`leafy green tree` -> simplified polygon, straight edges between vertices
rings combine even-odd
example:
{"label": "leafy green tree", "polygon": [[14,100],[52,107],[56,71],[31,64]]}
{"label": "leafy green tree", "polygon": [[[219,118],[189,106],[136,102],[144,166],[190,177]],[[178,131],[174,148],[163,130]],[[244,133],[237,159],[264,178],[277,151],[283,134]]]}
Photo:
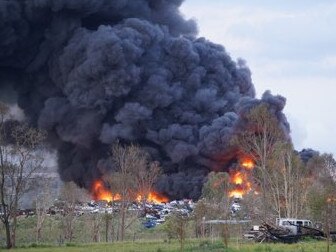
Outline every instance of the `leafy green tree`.
{"label": "leafy green tree", "polygon": [[230,181],[230,177],[228,173],[224,172],[210,172],[207,177],[207,181],[204,185],[202,191],[202,198],[206,199],[208,202],[215,203],[228,206],[229,200],[229,192],[231,188]]}
{"label": "leafy green tree", "polygon": [[[202,218],[203,224],[205,220],[205,216],[210,217],[217,219],[225,220],[230,219],[230,209],[231,201],[229,193],[231,189],[230,177],[228,173],[222,172],[214,173],[216,172],[210,172],[207,181],[203,187],[202,196],[205,201],[200,203],[196,207],[196,214],[207,213]],[[222,224],[220,228],[221,228],[221,235],[225,246],[228,247],[229,232],[229,228],[227,224]],[[206,227],[200,226],[204,229]],[[197,218],[200,219],[201,215]]]}
{"label": "leafy green tree", "polygon": [[195,231],[196,237],[200,237],[205,238],[206,232],[206,227],[204,222],[205,220],[205,216],[211,216],[211,214],[209,212],[209,206],[205,199],[201,198],[196,204],[194,209],[192,217],[193,217],[195,225]]}
{"label": "leafy green tree", "polygon": [[179,211],[174,211],[167,219],[164,228],[164,230],[167,234],[169,240],[173,238],[177,238],[180,244],[180,251],[184,251],[184,245],[187,234],[187,229],[189,221],[189,217],[185,214]]}

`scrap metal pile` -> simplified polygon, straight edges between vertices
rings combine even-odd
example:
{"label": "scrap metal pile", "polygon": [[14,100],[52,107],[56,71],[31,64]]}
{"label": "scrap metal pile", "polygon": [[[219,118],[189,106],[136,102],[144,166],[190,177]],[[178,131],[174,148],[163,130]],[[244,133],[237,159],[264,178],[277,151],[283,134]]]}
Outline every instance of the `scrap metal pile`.
{"label": "scrap metal pile", "polygon": [[271,242],[292,243],[296,243],[301,239],[305,237],[310,237],[316,239],[325,239],[329,236],[333,242],[336,242],[336,231],[330,231],[329,234],[321,230],[312,227],[295,225],[296,224],[290,224],[297,228],[298,232],[293,233],[292,230],[281,226],[277,226],[266,223],[264,223],[260,226],[254,226],[251,230],[244,234],[244,238],[246,238],[260,243],[265,242]]}

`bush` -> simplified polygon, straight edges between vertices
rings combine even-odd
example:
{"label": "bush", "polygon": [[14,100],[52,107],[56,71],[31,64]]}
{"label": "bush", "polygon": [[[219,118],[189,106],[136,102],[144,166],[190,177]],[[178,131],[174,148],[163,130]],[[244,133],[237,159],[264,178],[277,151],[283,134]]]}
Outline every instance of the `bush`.
{"label": "bush", "polygon": [[66,243],[65,246],[68,247],[75,247],[79,245],[75,243],[74,243]]}
{"label": "bush", "polygon": [[204,241],[200,242],[199,247],[204,248],[206,248],[210,246],[211,245],[209,241],[205,240],[207,241]]}

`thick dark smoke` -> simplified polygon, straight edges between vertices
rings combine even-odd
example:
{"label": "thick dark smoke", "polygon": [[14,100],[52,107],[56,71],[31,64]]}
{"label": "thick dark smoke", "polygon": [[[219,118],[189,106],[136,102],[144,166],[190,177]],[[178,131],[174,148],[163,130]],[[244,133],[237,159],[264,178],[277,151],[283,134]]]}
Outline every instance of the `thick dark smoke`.
{"label": "thick dark smoke", "polygon": [[304,149],[299,152],[298,153],[298,154],[303,162],[305,163],[303,164],[307,164],[309,160],[310,160],[315,157],[319,156],[321,154],[317,151],[309,148],[308,149]]}
{"label": "thick dark smoke", "polygon": [[16,90],[19,105],[24,111],[31,124],[47,130],[51,145],[58,150],[58,161],[61,178],[66,181],[72,180],[82,186],[89,187],[93,179],[101,176],[108,171],[107,149],[109,145],[118,139],[125,143],[136,142],[148,150],[154,159],[159,160],[165,171],[156,188],[172,198],[198,197],[206,174],[211,170],[223,165],[219,157],[231,153],[228,144],[240,114],[261,102],[268,103],[286,131],[290,129],[282,112],[285,102],[284,98],[265,93],[261,100],[256,99],[249,69],[242,60],[233,61],[222,46],[214,44],[203,38],[197,38],[196,23],[192,20],[185,20],[178,10],[183,0],[0,0],[0,76],[5,76],[0,81],[3,92],[11,85]]}

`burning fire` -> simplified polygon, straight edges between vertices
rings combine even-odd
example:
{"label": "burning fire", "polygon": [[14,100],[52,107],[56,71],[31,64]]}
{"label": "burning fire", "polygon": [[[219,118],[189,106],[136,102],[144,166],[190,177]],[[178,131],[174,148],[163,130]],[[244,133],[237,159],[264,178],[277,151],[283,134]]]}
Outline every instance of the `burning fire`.
{"label": "burning fire", "polygon": [[239,171],[235,171],[230,174],[230,178],[231,182],[234,186],[234,189],[230,191],[229,195],[230,197],[241,198],[248,192],[251,190],[251,183],[249,180],[249,171],[251,171],[254,167],[254,163],[251,159],[245,158],[240,161],[240,167],[245,169],[245,171],[243,170]]}
{"label": "burning fire", "polygon": [[121,198],[120,194],[113,194],[109,189],[105,187],[104,182],[100,180],[95,180],[92,187],[92,196],[94,200],[102,200],[106,201],[111,202],[111,201],[120,200]]}
{"label": "burning fire", "polygon": [[232,183],[236,185],[240,185],[243,184],[244,177],[242,173],[238,171],[239,172],[234,173],[232,177],[231,178]]}
{"label": "burning fire", "polygon": [[[148,194],[147,201],[155,204],[162,203],[166,203],[170,200],[166,197],[158,194],[159,193],[153,192],[151,192]],[[143,195],[138,194],[136,198],[136,199],[138,202],[142,201]]]}
{"label": "burning fire", "polygon": [[[117,193],[115,194],[114,194],[107,188],[102,180],[97,180],[93,182],[91,193],[94,200],[102,200],[110,202],[115,201],[121,200],[121,195]],[[168,198],[159,194],[155,192],[150,192],[147,198],[147,202],[155,203],[155,204],[168,202],[169,200]],[[136,201],[140,202],[143,198],[143,194],[138,193],[136,197],[135,198]]]}
{"label": "burning fire", "polygon": [[243,159],[241,163],[241,166],[248,170],[252,170],[253,169],[255,165],[253,161],[250,159]]}
{"label": "burning fire", "polygon": [[238,198],[242,198],[242,197],[245,193],[243,189],[235,189],[231,191],[230,190],[229,197],[233,198],[231,197]]}

